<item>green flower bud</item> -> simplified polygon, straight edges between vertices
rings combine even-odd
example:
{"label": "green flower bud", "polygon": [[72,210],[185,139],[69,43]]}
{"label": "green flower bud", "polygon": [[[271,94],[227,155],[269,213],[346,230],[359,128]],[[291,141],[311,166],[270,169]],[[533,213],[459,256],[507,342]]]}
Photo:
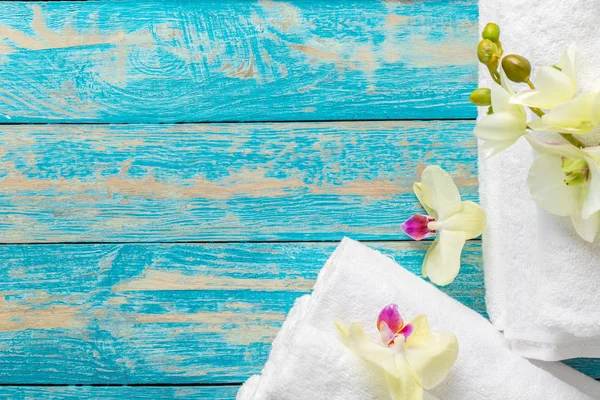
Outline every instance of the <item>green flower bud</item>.
{"label": "green flower bud", "polygon": [[470,96],[469,99],[472,103],[478,106],[491,106],[491,92],[489,88],[478,88],[473,91]]}
{"label": "green flower bud", "polygon": [[562,164],[561,168],[565,175],[566,176],[564,181],[565,185],[572,186],[576,186],[584,183],[588,180],[589,176],[589,167],[585,159],[570,158],[564,157],[562,159]]}
{"label": "green flower bud", "polygon": [[483,64],[488,65],[491,61],[493,57],[497,52],[497,48],[495,44],[491,41],[487,39],[483,39],[485,40],[480,41],[477,49],[477,53],[479,61]]}
{"label": "green flower bud", "polygon": [[528,82],[530,77],[531,71],[531,65],[529,61],[525,58],[521,56],[517,55],[508,55],[502,59],[502,67],[508,78],[512,81],[517,83],[521,83]]}
{"label": "green flower bud", "polygon": [[500,29],[498,25],[494,23],[488,23],[485,27],[482,33],[482,37],[483,39],[487,39],[493,42],[498,42],[500,35]]}

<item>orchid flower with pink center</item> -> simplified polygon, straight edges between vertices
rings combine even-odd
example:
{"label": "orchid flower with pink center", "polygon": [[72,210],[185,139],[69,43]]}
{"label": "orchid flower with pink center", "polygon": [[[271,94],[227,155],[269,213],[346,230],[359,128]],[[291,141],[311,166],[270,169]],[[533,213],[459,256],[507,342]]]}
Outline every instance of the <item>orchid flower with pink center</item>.
{"label": "orchid flower with pink center", "polygon": [[485,211],[479,205],[471,201],[462,201],[457,187],[448,173],[438,166],[429,166],[422,173],[421,182],[414,183],[413,190],[428,215],[417,214],[405,221],[401,226],[404,232],[414,240],[418,240],[437,235],[426,255],[422,267],[422,273],[424,277],[429,277],[432,282],[438,285],[447,285],[454,280],[460,268],[460,260],[462,249],[466,241],[481,235],[486,223]]}
{"label": "orchid flower with pink center", "polygon": [[380,332],[382,343],[370,339],[364,331],[360,323],[354,323],[349,328],[339,323],[335,323],[341,334],[344,344],[372,366],[381,369],[384,374],[390,395],[393,400],[423,400],[424,390],[429,390],[436,386],[445,379],[458,356],[458,341],[453,333],[430,331],[429,324],[426,316],[420,315],[406,324],[401,317],[396,304],[390,304],[382,309],[377,320],[377,328]]}

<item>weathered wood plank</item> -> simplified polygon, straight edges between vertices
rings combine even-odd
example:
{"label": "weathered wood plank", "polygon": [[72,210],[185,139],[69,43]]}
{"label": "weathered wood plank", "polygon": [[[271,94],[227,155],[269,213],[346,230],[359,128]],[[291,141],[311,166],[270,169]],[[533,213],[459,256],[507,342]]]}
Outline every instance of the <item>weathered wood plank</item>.
{"label": "weathered wood plank", "polygon": [[231,400],[235,398],[239,386],[230,386],[206,387],[92,387],[88,386],[78,387],[74,386],[62,387],[24,386],[18,387],[0,387],[0,400],[7,400],[58,399],[63,400],[94,400],[101,399],[111,400],[115,399],[124,400],[135,400],[142,399],[146,400],[181,399]]}
{"label": "weathered wood plank", "polygon": [[118,242],[146,241],[339,240],[346,234],[359,239],[385,240],[406,239],[399,226],[402,221],[421,209],[412,191],[412,185],[426,164],[439,164],[454,176],[465,198],[477,199],[477,152],[471,121],[390,122],[156,125],[20,125],[0,127],[0,241],[4,243],[105,241]]}
{"label": "weathered wood plank", "polygon": [[[0,279],[3,283],[0,304],[0,383],[25,384],[38,383],[86,384],[239,382],[259,371],[267,358],[271,342],[296,298],[310,290],[318,271],[337,245],[331,243],[274,244],[247,244],[8,245],[0,253]],[[469,242],[464,253],[461,272],[456,281],[442,290],[485,316],[484,291],[480,242]],[[375,242],[370,245],[393,257],[406,268],[417,274],[428,244],[412,242]],[[600,360],[573,360],[571,364],[589,376],[600,377]]]}
{"label": "weathered wood plank", "polygon": [[[335,247],[334,243],[275,244],[234,244],[8,245],[0,253],[0,280],[2,287],[0,306],[0,383],[52,383],[56,384],[238,382],[259,371],[267,358],[271,342],[296,298],[310,290],[318,272]],[[454,284],[444,288],[445,292],[485,315],[480,243],[474,242],[466,246],[461,273]],[[417,274],[428,243],[402,242],[379,242],[371,244],[389,255]]]}
{"label": "weathered wood plank", "polygon": [[233,0],[179,1],[131,1],[113,2],[3,2],[0,17],[0,122],[160,122],[320,120],[474,118],[477,112],[468,102],[468,93],[476,87],[477,2],[473,0],[441,0],[404,2],[297,0],[289,2]]}

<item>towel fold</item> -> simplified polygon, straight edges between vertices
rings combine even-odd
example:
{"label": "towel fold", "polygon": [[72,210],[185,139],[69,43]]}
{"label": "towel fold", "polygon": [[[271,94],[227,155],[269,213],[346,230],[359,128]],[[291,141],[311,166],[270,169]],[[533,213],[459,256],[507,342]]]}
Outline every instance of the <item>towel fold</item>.
{"label": "towel fold", "polygon": [[[505,334],[515,352],[525,357],[551,361],[580,357],[600,357],[600,238],[591,244],[578,237],[568,218],[552,216],[537,207],[531,198],[526,182],[529,168],[536,155],[525,140],[521,139],[516,145],[487,160],[480,160],[480,198],[488,216],[488,223],[483,242],[487,310],[494,325]],[[535,70],[541,66],[556,64],[569,45],[574,44],[578,79],[578,90],[598,90],[600,82],[600,44],[597,31],[600,20],[600,2],[579,0],[572,1],[552,0],[541,2],[514,0],[480,0],[480,29],[488,22],[496,22],[501,28],[501,41],[506,54],[519,54],[528,58],[534,67],[533,79],[535,84]],[[590,144],[600,143],[600,128],[580,138]],[[480,70],[480,87],[489,87],[493,84],[486,69]],[[523,86],[515,85],[516,89],[523,90]]]}
{"label": "towel fold", "polygon": [[[334,321],[349,325],[354,322],[362,323],[367,334],[374,339],[380,338],[375,324],[379,311],[388,303],[397,303],[407,321],[420,313],[427,315],[432,330],[445,330],[456,334],[460,349],[458,358],[447,379],[424,397],[433,400],[509,399],[514,400],[547,399],[565,400],[594,399],[600,395],[600,384],[563,365],[546,364],[544,368],[557,369],[561,379],[511,352],[503,338],[486,319],[401,267],[389,258],[355,241],[344,239],[320,273],[312,294],[302,297],[297,301],[273,344],[271,353],[261,375],[250,378],[238,393],[237,400],[300,399],[317,399],[372,400],[389,398],[382,373],[371,367],[341,343]],[[577,382],[577,387],[565,382]]]}

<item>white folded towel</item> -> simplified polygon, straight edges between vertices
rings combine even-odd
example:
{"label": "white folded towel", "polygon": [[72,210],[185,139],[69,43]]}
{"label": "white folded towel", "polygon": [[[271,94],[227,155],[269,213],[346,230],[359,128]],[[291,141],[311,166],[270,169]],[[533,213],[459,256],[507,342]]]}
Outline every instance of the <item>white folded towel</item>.
{"label": "white folded towel", "polygon": [[[389,398],[383,376],[341,343],[334,321],[349,325],[354,322],[362,323],[367,334],[374,339],[379,338],[376,322],[379,311],[389,303],[397,303],[404,318],[409,319],[419,314],[427,314],[432,330],[445,330],[455,333],[460,349],[458,358],[447,379],[425,396],[426,399],[452,400],[493,399],[527,400],[534,399],[573,400],[598,398],[600,391],[599,383],[563,365],[548,364],[545,368],[556,369],[562,375],[560,379],[520,357],[510,352],[503,338],[486,319],[401,267],[389,258],[355,241],[344,239],[320,273],[312,295],[304,296],[297,301],[273,344],[270,356],[260,376],[253,376],[239,391],[237,400],[335,399],[352,400],[372,400]],[[579,387],[567,384],[567,379]]]}
{"label": "white folded towel", "polygon": [[[499,330],[503,330],[514,351],[525,357],[551,361],[579,357],[600,357],[600,238],[593,244],[587,243],[577,236],[568,218],[555,217],[538,208],[530,196],[526,181],[529,168],[536,155],[525,140],[521,139],[515,146],[487,160],[480,160],[480,198],[488,216],[488,223],[483,242],[487,308],[492,322]],[[575,45],[579,90],[597,90],[600,83],[600,45],[598,30],[600,23],[600,1],[579,0],[565,1],[480,0],[480,29],[488,22],[496,22],[501,28],[501,41],[506,54],[519,54],[528,58],[534,67],[534,84],[536,67],[555,64],[570,44]],[[489,87],[492,83],[486,68],[480,68],[480,87]],[[600,128],[583,138],[590,144],[600,143]]]}

